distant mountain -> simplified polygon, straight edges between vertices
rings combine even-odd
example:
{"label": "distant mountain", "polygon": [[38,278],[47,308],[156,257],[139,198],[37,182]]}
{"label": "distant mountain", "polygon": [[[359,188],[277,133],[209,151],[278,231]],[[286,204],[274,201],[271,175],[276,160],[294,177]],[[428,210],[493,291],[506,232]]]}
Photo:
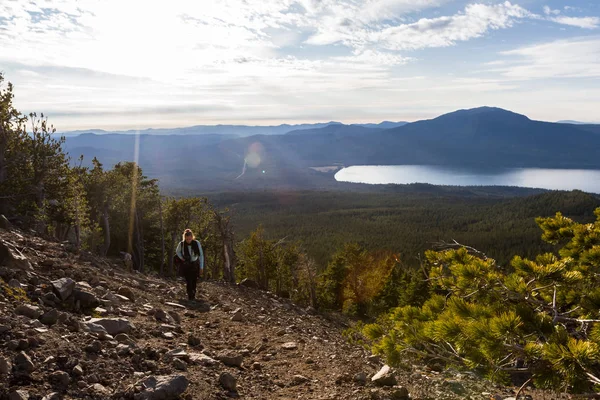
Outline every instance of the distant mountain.
{"label": "distant mountain", "polygon": [[404,121],[394,122],[388,121],[384,121],[378,124],[371,123],[363,124],[352,124],[355,125],[360,126],[368,128],[373,128],[390,129],[402,126],[407,124],[409,123]]}
{"label": "distant mountain", "polygon": [[[160,178],[163,185],[211,190],[271,188],[324,188],[334,184],[332,176],[314,171],[310,167],[349,165],[383,165],[422,164],[493,169],[515,167],[577,168],[600,169],[600,159],[597,155],[600,148],[600,125],[576,125],[534,121],[523,115],[494,107],[482,107],[474,109],[456,111],[433,119],[420,121],[389,129],[379,129],[353,125],[331,124],[302,131],[294,130],[282,135],[263,134],[242,137],[221,135],[162,136],[142,135],[139,141],[139,163],[147,175]],[[127,135],[82,135],[68,138],[64,147],[76,158],[80,152],[89,160],[96,154],[102,154],[100,161],[109,166],[119,159],[133,159],[135,138]]]}
{"label": "distant mountain", "polygon": [[[364,135],[373,134],[373,133],[385,130],[371,127],[365,127],[361,125],[353,125],[333,124],[322,128],[307,129],[301,130],[295,130],[287,133],[287,135],[301,135],[305,136],[312,135],[324,135],[347,136]],[[377,126],[375,123],[373,126]]]}
{"label": "distant mountain", "polygon": [[80,130],[63,132],[61,134],[68,136],[74,136],[89,133],[93,133],[99,135],[115,134],[128,135],[138,134],[149,135],[232,135],[242,137],[261,134],[264,135],[273,135],[284,134],[290,131],[296,130],[313,129],[320,128],[336,124],[342,124],[338,122],[332,121],[326,123],[304,124],[291,125],[287,124],[272,126],[257,126],[235,125],[200,125],[188,127],[167,129],[153,129],[116,131],[107,131],[99,129]]}

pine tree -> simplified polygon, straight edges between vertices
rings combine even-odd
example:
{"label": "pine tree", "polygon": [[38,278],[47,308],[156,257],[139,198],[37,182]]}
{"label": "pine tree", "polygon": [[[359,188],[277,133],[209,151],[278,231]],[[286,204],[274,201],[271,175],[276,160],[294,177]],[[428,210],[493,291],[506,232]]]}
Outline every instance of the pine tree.
{"label": "pine tree", "polygon": [[420,358],[482,371],[499,380],[509,379],[513,372],[528,372],[537,386],[559,388],[577,392],[592,390],[600,381],[600,319],[598,313],[600,304],[600,209],[596,209],[595,223],[580,224],[557,213],[555,217],[536,219],[542,230],[544,239],[561,246],[557,254],[548,253],[537,256],[534,260],[514,256],[510,267],[502,268],[492,259],[464,248],[426,253],[430,283],[435,293],[421,306],[405,306],[394,309],[379,323],[366,326],[365,333],[375,341],[375,351],[385,354],[392,363],[400,363],[410,355]]}

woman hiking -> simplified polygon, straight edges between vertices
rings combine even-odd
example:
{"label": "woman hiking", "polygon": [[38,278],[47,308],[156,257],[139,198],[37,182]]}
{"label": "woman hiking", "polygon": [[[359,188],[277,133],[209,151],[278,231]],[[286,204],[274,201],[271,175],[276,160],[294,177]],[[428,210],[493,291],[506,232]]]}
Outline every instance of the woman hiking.
{"label": "woman hiking", "polygon": [[187,284],[187,292],[189,300],[195,300],[197,280],[204,268],[204,257],[202,248],[200,243],[194,236],[190,229],[186,229],[183,234],[183,239],[177,247],[176,254],[183,263],[183,276],[185,277]]}

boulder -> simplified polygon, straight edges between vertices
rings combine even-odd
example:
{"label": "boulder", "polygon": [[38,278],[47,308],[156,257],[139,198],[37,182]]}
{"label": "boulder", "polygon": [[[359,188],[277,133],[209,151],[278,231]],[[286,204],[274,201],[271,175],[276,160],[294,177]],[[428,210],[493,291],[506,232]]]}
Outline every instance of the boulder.
{"label": "boulder", "polygon": [[184,393],[190,383],[184,375],[172,375],[168,376],[151,376],[135,384],[143,388],[141,392],[134,397],[138,400],[174,400],[178,399],[180,395]]}
{"label": "boulder", "polygon": [[115,335],[121,333],[128,333],[136,327],[129,320],[122,318],[93,318],[87,322],[102,326],[106,331],[109,335]]}
{"label": "boulder", "polygon": [[0,239],[0,264],[9,268],[18,269],[27,271],[31,271],[33,269],[31,264],[27,258],[16,248],[11,244]]}
{"label": "boulder", "polygon": [[10,373],[12,366],[10,360],[7,359],[3,357],[0,357],[0,375],[6,375]]}
{"label": "boulder", "polygon": [[250,288],[258,289],[259,287],[256,281],[253,280],[248,278],[244,278],[239,284],[239,285],[244,286]]}
{"label": "boulder", "polygon": [[69,374],[63,371],[55,371],[50,375],[49,379],[51,383],[57,387],[62,388],[67,388],[70,382],[70,378]]}
{"label": "boulder", "polygon": [[288,342],[283,344],[282,343],[281,347],[286,350],[293,350],[297,349],[298,346],[297,345],[295,342]]}
{"label": "boulder", "polygon": [[393,386],[397,384],[397,381],[391,369],[388,365],[384,365],[377,374],[372,377],[371,380],[374,383],[379,386]]}
{"label": "boulder", "polygon": [[128,287],[124,286],[121,287],[120,286],[117,292],[118,294],[127,298],[132,302],[135,302],[135,297],[136,297],[132,289]]}
{"label": "boulder", "polygon": [[63,301],[70,297],[75,287],[76,282],[70,278],[61,278],[51,282],[52,285],[59,298]]}
{"label": "boulder", "polygon": [[222,387],[227,390],[231,392],[236,392],[237,390],[237,379],[231,374],[227,372],[223,372],[219,377],[219,382]]}
{"label": "boulder", "polygon": [[42,324],[50,326],[56,324],[58,320],[58,316],[59,316],[57,309],[53,309],[49,311],[40,316],[39,319]]}
{"label": "boulder", "polygon": [[76,302],[79,301],[81,309],[91,309],[95,308],[100,305],[100,301],[98,299],[94,294],[89,291],[77,288],[73,290],[73,296]]}
{"label": "boulder", "polygon": [[217,359],[227,366],[234,367],[241,367],[243,360],[243,356],[239,354],[232,351],[226,351],[228,352],[223,352],[218,355]]}
{"label": "boulder", "polygon": [[9,400],[28,400],[29,398],[29,393],[25,390],[16,390],[12,392],[11,392],[9,396],[8,397]]}
{"label": "boulder", "polygon": [[402,386],[397,386],[392,389],[390,394],[392,399],[395,400],[409,400],[410,398],[408,389]]}
{"label": "boulder", "polygon": [[20,352],[15,358],[14,363],[15,367],[18,371],[31,372],[36,368],[31,360],[31,359],[26,353],[22,352]]}
{"label": "boulder", "polygon": [[40,317],[43,313],[43,312],[39,307],[28,304],[20,304],[20,305],[16,307],[15,312],[19,315],[23,315],[31,319],[36,319]]}

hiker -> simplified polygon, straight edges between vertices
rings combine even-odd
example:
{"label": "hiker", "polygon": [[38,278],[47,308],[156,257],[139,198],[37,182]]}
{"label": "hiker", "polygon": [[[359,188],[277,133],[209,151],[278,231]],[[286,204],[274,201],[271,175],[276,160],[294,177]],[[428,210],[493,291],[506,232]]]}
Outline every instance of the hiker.
{"label": "hiker", "polygon": [[129,272],[133,271],[132,270],[133,264],[132,256],[130,253],[121,251],[120,253],[123,258],[123,262],[126,270]]}
{"label": "hiker", "polygon": [[182,275],[186,278],[188,299],[191,300],[195,300],[197,281],[201,274],[204,268],[204,257],[202,248],[200,243],[194,236],[190,229],[186,229],[183,234],[183,239],[176,248],[176,256],[183,262],[182,271]]}

